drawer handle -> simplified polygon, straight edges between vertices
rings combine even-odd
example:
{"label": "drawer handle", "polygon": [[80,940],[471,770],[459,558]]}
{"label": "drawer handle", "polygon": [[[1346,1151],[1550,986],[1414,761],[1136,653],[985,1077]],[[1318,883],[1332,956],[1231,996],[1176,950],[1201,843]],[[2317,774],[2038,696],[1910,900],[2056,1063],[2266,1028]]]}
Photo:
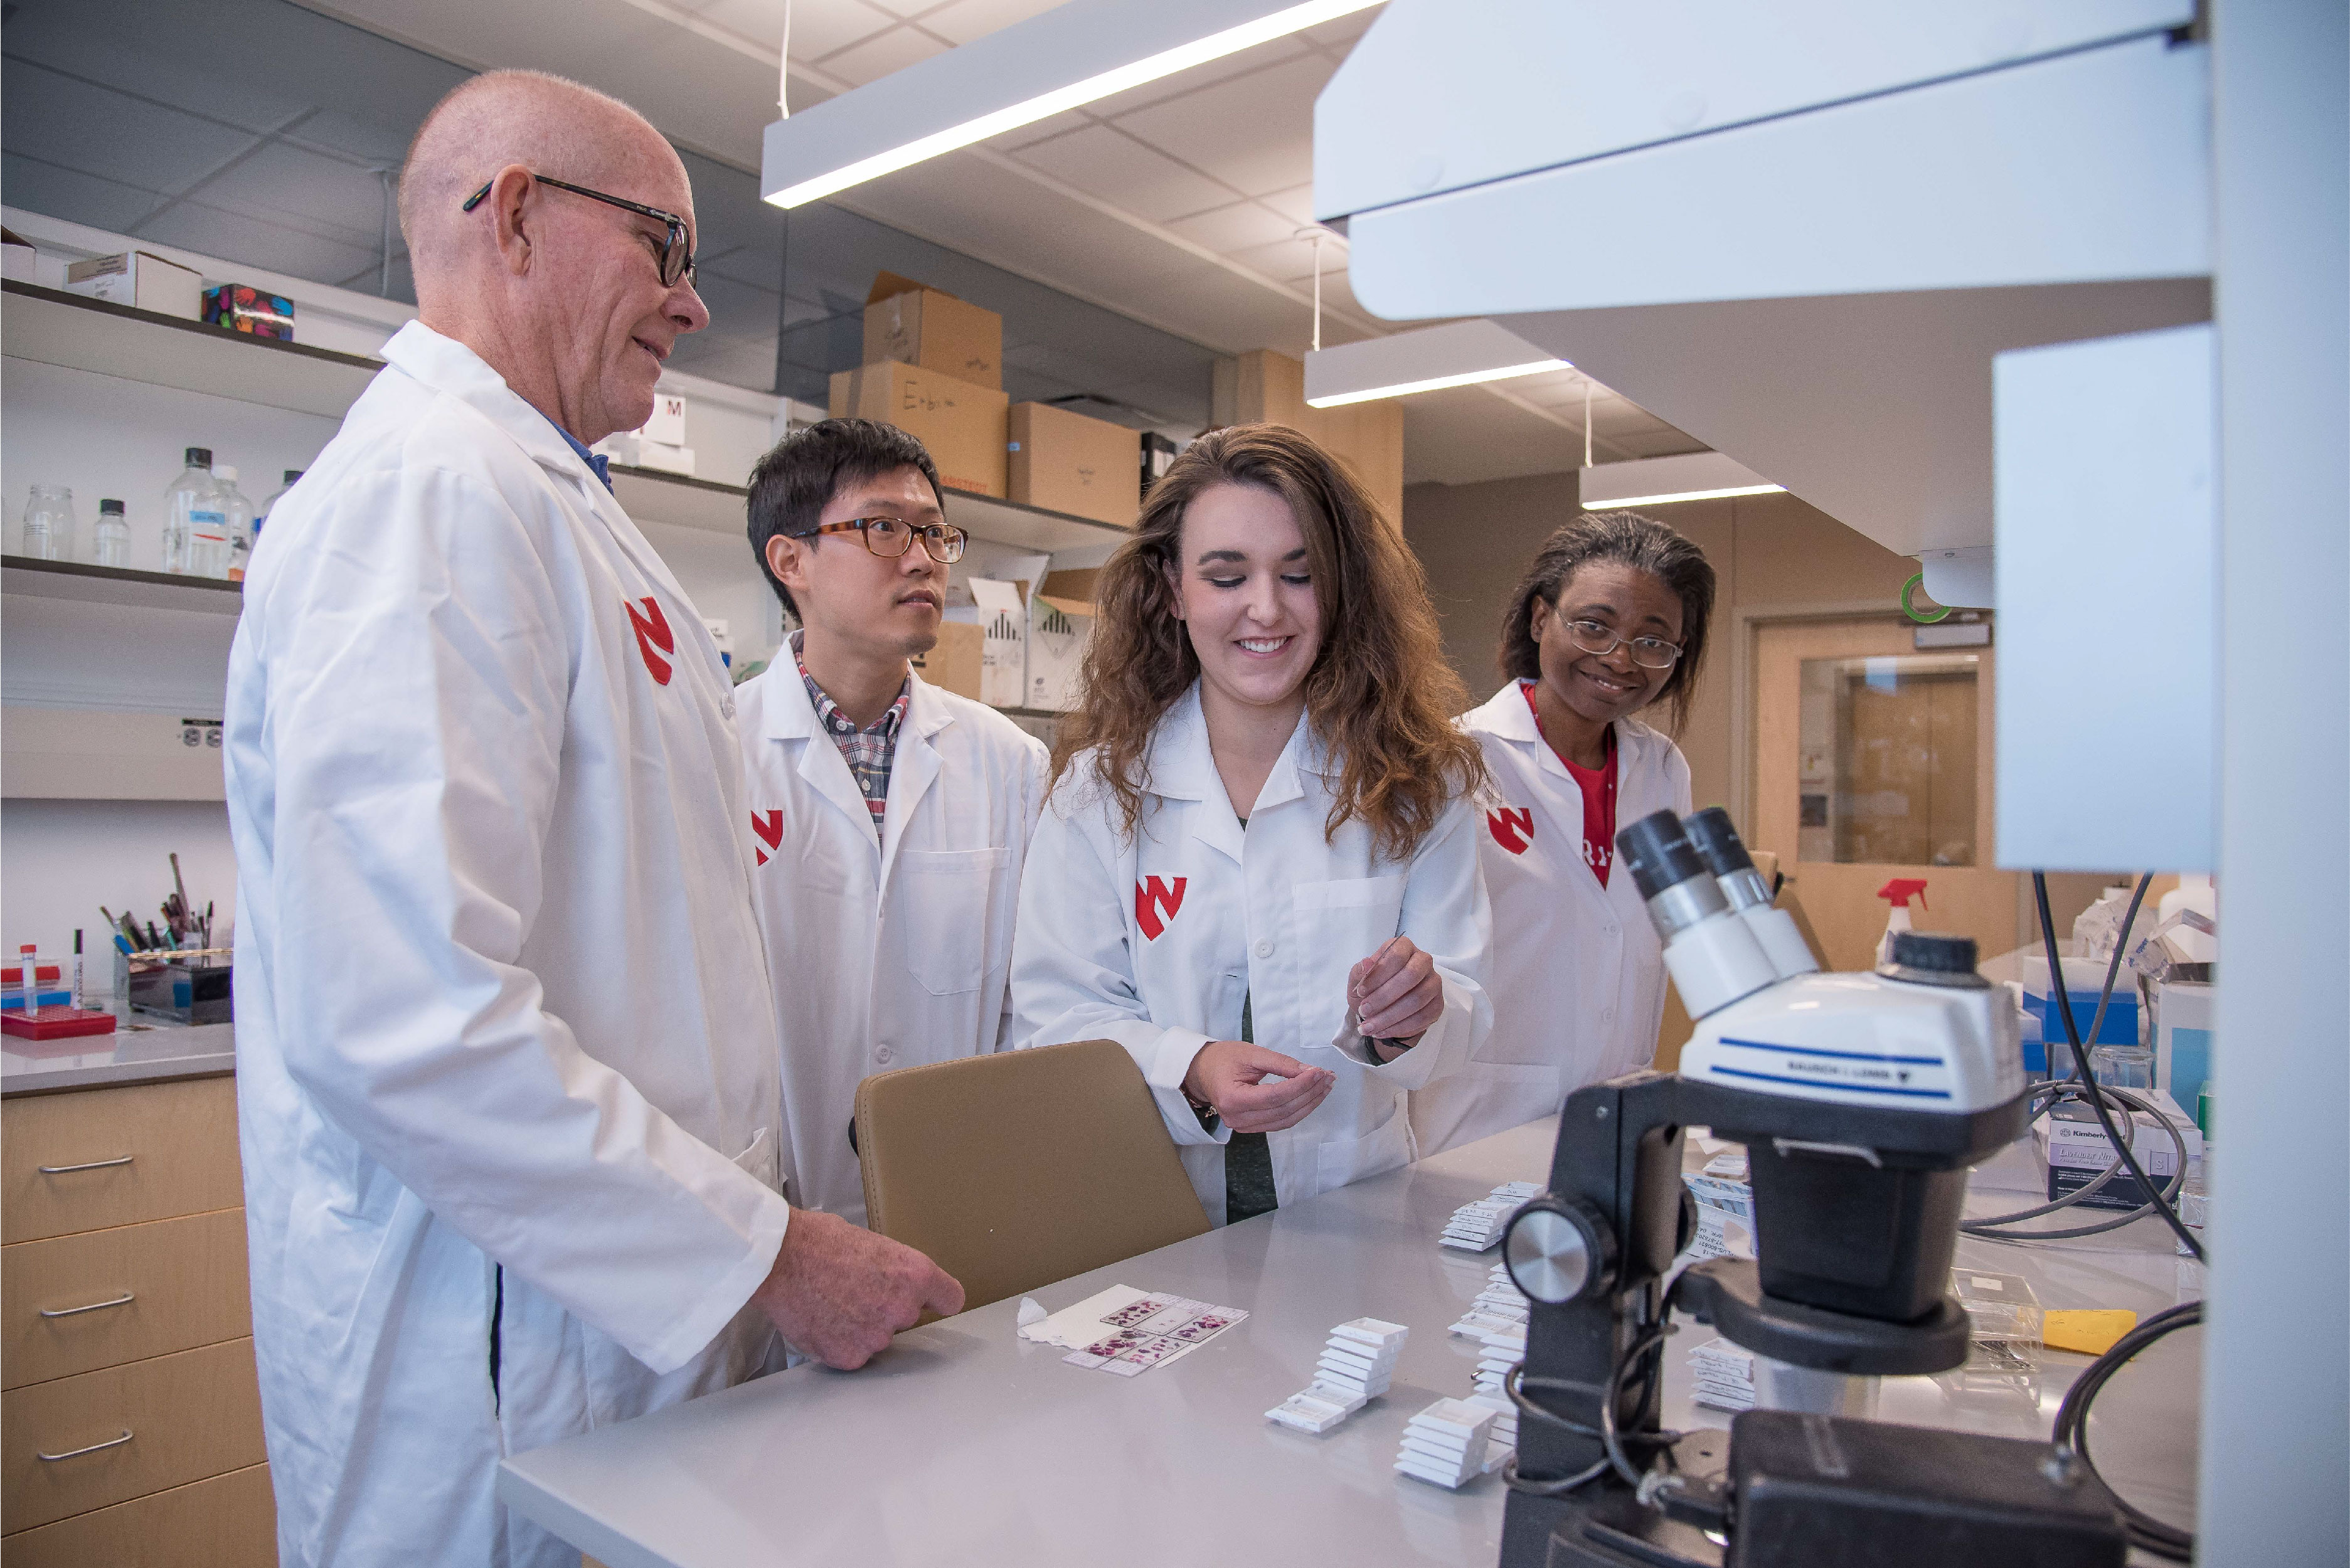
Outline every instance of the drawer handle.
{"label": "drawer handle", "polygon": [[39,1315],[46,1319],[61,1318],[130,1304],[135,1298],[133,1293],[126,1292],[116,1298],[67,1309],[39,1309]]}
{"label": "drawer handle", "polygon": [[41,1174],[61,1174],[128,1166],[133,1163],[134,1156],[127,1155],[116,1158],[79,1164],[58,1166],[43,1166],[36,1168]]}
{"label": "drawer handle", "polygon": [[84,1456],[127,1444],[132,1439],[133,1432],[126,1429],[116,1438],[61,1453],[36,1452],[37,1459],[45,1462],[55,1462]]}

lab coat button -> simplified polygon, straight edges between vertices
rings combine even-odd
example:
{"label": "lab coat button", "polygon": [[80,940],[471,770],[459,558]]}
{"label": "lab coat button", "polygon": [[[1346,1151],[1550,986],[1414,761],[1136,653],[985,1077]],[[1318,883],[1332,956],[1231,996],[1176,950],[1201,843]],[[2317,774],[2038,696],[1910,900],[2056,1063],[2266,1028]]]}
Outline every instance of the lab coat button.
{"label": "lab coat button", "polygon": [[1269,958],[1274,950],[1274,944],[1268,939],[1261,939],[1254,944],[1253,952],[1258,958]]}
{"label": "lab coat button", "polygon": [[721,706],[723,716],[730,722],[735,718],[735,704],[731,695],[723,699]]}
{"label": "lab coat button", "polygon": [[1617,925],[1610,923],[1603,928],[1605,934],[1613,937],[1618,935],[1618,929]]}
{"label": "lab coat button", "polygon": [[895,1059],[895,1050],[887,1044],[878,1046],[875,1052],[875,1060],[885,1066]]}

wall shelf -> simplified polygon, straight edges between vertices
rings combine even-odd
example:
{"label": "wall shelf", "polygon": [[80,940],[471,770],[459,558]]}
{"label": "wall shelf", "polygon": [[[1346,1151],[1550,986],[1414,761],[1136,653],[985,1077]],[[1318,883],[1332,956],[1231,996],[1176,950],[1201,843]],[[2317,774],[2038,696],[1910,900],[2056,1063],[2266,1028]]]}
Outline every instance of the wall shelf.
{"label": "wall shelf", "polygon": [[[5,356],[337,419],[342,418],[383,363],[378,359],[245,334],[8,279],[0,286],[6,302],[0,313],[0,350]],[[614,464],[610,467],[616,496],[633,517],[742,536],[746,531],[746,488],[654,470]],[[1128,528],[962,491],[947,491],[948,518],[978,537],[1041,553],[1116,544],[1131,534]]]}
{"label": "wall shelf", "polygon": [[8,555],[0,557],[0,593],[68,601],[120,605],[133,607],[176,610],[235,617],[242,613],[242,584],[206,577],[178,576]]}
{"label": "wall shelf", "polygon": [[195,320],[175,317],[10,280],[0,285],[6,302],[0,313],[0,352],[6,356],[336,419],[343,416],[383,363],[372,358],[241,333]]}

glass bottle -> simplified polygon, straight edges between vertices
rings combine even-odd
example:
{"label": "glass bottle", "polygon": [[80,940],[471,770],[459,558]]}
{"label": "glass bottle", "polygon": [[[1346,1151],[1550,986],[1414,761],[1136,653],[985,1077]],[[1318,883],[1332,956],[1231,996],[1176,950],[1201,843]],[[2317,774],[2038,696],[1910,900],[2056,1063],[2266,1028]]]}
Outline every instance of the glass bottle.
{"label": "glass bottle", "polygon": [[2155,1053],[2147,1047],[2135,1044],[2106,1044],[2095,1046],[2090,1053],[2091,1072],[2097,1083],[2104,1086],[2129,1090],[2150,1091],[2154,1088]]}
{"label": "glass bottle", "polygon": [[253,542],[257,545],[258,535],[276,509],[303,475],[304,470],[283,470],[281,488],[260,504],[253,524]]}
{"label": "glass bottle", "polygon": [[125,514],[125,504],[120,499],[102,499],[98,521],[93,530],[92,564],[125,569],[130,566],[130,533]]}
{"label": "glass bottle", "polygon": [[162,544],[162,571],[183,576],[203,571],[195,563],[197,533],[200,527],[209,538],[226,544],[220,532],[224,520],[217,507],[216,486],[211,473],[213,455],[209,448],[191,447],[185,452],[186,466],[164,494],[165,513]]}
{"label": "glass bottle", "polygon": [[36,559],[71,561],[75,554],[75,517],[70,489],[65,487],[38,484],[30,486],[28,504],[23,520],[21,555]]}
{"label": "glass bottle", "polygon": [[217,465],[213,470],[224,526],[225,541],[221,553],[221,568],[218,575],[232,580],[242,580],[252,550],[254,505],[237,485],[238,471],[232,465]]}

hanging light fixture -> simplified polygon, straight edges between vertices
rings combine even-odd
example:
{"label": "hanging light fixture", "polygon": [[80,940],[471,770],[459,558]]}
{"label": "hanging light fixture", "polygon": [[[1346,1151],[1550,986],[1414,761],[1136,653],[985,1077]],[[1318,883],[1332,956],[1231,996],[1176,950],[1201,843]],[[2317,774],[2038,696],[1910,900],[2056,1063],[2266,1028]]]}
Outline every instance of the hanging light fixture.
{"label": "hanging light fixture", "polygon": [[1381,0],[1068,0],[1067,4],[912,65],[767,126],[760,185],[764,200],[787,209],[1182,70],[1366,9]]}
{"label": "hanging light fixture", "polygon": [[1390,335],[1307,354],[1305,374],[1305,400],[1311,407],[1325,408],[1568,369],[1567,362],[1550,356],[1492,321],[1480,318]]}

